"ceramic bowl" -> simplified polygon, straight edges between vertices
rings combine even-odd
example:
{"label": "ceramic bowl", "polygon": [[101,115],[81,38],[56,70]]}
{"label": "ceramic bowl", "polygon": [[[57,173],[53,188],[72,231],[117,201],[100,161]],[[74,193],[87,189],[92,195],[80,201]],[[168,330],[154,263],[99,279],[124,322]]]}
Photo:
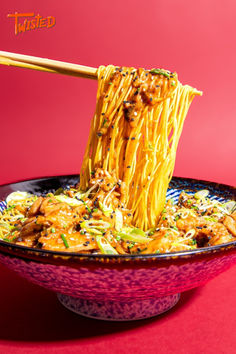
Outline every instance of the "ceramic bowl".
{"label": "ceramic bowl", "polygon": [[[151,317],[165,312],[176,304],[182,292],[204,284],[233,265],[236,261],[236,242],[194,250],[171,253],[150,255],[90,255],[47,251],[29,248],[0,241],[0,262],[23,277],[34,283],[56,292],[59,300],[64,306],[78,314],[98,319],[113,320],[133,320]],[[171,182],[167,195],[177,201],[179,194],[183,190],[193,193],[197,190],[206,189],[210,190],[210,198],[222,201],[236,198],[235,188],[225,185],[198,180],[174,177]],[[0,200],[4,201],[7,195],[13,191],[19,190],[39,194],[54,191],[58,188],[76,184],[79,176],[61,176],[26,181],[0,186]],[[5,208],[5,202],[0,202],[0,209]]]}

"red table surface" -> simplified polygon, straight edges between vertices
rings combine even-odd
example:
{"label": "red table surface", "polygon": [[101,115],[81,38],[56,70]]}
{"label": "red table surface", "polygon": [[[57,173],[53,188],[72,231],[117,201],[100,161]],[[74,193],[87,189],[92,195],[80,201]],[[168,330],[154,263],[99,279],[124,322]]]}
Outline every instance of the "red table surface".
{"label": "red table surface", "polygon": [[[234,185],[236,180],[235,159],[236,102],[235,97],[236,72],[235,67],[236,58],[235,23],[236,2],[232,0],[219,1],[215,0],[146,0],[90,0],[86,1],[68,0],[37,0],[9,0],[0,2],[0,50],[45,57],[97,67],[102,64],[111,64],[150,68],[161,67],[177,72],[181,81],[204,91],[204,96],[195,98],[188,115],[178,149],[175,171],[175,175],[199,178]],[[56,299],[55,294],[31,284],[0,265],[0,353],[176,353],[236,353],[236,309],[234,305],[236,296],[235,267],[224,273],[203,287],[184,293],[176,307],[164,315],[144,321],[117,323],[97,321],[80,317],[63,308]],[[0,101],[1,105],[0,132],[0,184],[33,177],[77,173],[80,167],[95,103],[96,89],[95,81],[0,66]],[[56,25],[49,29],[42,28],[14,35],[14,19],[6,17],[16,11],[39,14],[43,16],[56,16]]]}

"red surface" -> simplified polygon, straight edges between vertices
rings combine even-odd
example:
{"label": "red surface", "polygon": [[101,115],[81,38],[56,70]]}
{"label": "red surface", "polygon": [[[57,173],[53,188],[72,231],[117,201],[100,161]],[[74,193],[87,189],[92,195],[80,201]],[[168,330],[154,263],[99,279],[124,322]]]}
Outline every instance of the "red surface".
{"label": "red surface", "polygon": [[[147,68],[162,67],[179,72],[180,80],[204,91],[204,97],[195,99],[189,113],[180,142],[175,171],[176,175],[206,179],[236,185],[235,159],[235,118],[236,110],[235,89],[236,35],[235,18],[236,4],[234,0],[219,1],[209,0],[189,1],[185,0],[113,1],[52,1],[7,0],[0,3],[0,49],[94,66],[108,64],[142,66]],[[53,294],[27,283],[1,268],[0,353],[47,353],[74,352],[97,353],[101,352],[138,353],[148,352],[157,353],[231,353],[235,352],[235,342],[234,330],[236,322],[234,268],[203,287],[185,294],[176,309],[165,315],[155,319],[133,323],[102,323],[77,317],[65,310],[56,302]],[[79,172],[91,118],[95,106],[96,82],[92,81],[14,68],[0,67],[1,86],[0,91],[1,112],[0,121],[0,140],[5,152],[0,154],[0,184],[30,177]],[[14,36],[14,20],[7,18],[7,14],[16,12],[37,12],[44,16],[56,16],[56,26],[50,29],[39,29]]]}

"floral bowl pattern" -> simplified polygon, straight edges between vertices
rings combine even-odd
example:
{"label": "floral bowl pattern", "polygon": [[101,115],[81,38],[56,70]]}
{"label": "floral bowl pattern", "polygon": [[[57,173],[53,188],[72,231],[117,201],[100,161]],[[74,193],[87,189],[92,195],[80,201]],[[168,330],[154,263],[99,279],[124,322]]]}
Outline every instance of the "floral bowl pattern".
{"label": "floral bowl pattern", "polygon": [[[150,255],[91,255],[57,252],[33,249],[0,241],[0,262],[32,282],[56,292],[59,300],[65,307],[79,314],[93,318],[109,320],[133,320],[147,318],[165,312],[177,303],[181,292],[185,291],[204,284],[236,263],[236,242],[194,250],[171,253]],[[78,176],[60,176],[26,181],[0,186],[0,211],[6,207],[4,200],[9,193],[16,190],[27,191],[37,194],[53,191],[61,186],[72,185],[78,183]],[[167,197],[176,200],[183,189],[187,190],[190,194],[199,189],[209,189],[210,197],[222,201],[236,198],[235,188],[210,182],[174,177],[171,182]]]}

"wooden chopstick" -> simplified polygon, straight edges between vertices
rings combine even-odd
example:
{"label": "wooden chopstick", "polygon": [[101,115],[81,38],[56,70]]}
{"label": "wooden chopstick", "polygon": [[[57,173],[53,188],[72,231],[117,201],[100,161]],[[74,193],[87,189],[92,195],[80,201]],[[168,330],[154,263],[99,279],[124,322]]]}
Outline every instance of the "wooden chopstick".
{"label": "wooden chopstick", "polygon": [[75,76],[85,78],[93,79],[97,79],[97,68],[90,67],[76,64],[70,63],[54,60],[32,56],[24,55],[10,52],[0,51],[0,64],[4,65],[20,67],[25,68],[42,71],[67,75]]}

